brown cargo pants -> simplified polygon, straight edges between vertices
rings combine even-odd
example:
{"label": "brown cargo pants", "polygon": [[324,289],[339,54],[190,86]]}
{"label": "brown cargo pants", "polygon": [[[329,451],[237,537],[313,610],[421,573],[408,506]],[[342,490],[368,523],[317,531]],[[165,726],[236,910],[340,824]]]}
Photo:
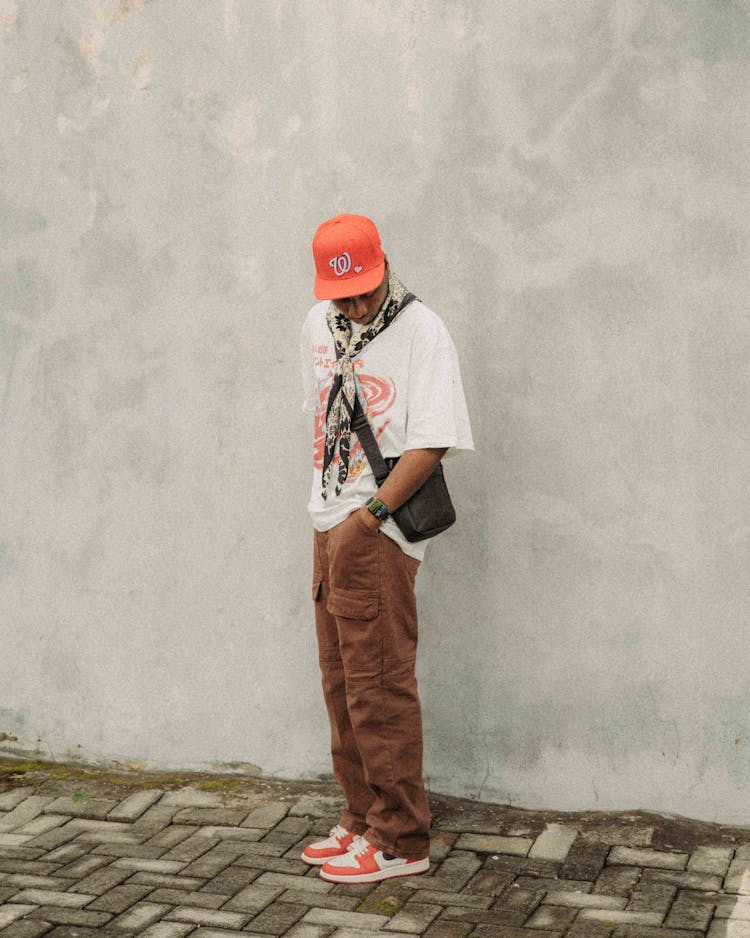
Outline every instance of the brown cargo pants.
{"label": "brown cargo pants", "polygon": [[315,531],[314,548],[313,595],[323,690],[331,726],[331,747],[334,774],[348,802],[339,823],[362,836],[381,851],[410,860],[428,856],[430,815],[422,777],[422,724],[415,669],[418,630],[414,583],[420,561],[406,555],[390,537],[367,527],[355,512],[328,532]]}

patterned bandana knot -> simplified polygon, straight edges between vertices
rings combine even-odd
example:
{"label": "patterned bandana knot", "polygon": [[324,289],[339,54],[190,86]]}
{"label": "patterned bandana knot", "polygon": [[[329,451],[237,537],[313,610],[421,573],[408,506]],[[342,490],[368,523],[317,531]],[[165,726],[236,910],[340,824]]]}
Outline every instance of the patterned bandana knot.
{"label": "patterned bandana knot", "polygon": [[374,320],[357,335],[353,335],[351,320],[331,302],[326,315],[328,325],[333,337],[337,359],[326,412],[324,453],[322,475],[322,497],[326,500],[336,452],[338,448],[339,463],[334,495],[339,495],[348,475],[351,444],[351,424],[357,396],[357,381],[354,368],[354,361],[363,348],[392,323],[406,305],[407,291],[394,274],[390,274],[388,293]]}

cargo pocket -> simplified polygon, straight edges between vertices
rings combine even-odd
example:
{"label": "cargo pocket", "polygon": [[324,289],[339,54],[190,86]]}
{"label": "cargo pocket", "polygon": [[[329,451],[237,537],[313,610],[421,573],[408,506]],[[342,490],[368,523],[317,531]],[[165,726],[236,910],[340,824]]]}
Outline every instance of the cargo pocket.
{"label": "cargo pocket", "polygon": [[332,588],[328,600],[327,609],[336,619],[338,631],[339,650],[347,677],[353,679],[373,678],[382,674],[382,662],[383,646],[382,629],[383,617],[379,614],[381,602],[379,591],[370,589]]}
{"label": "cargo pocket", "polygon": [[312,585],[312,599],[314,603],[318,600],[321,591],[322,583],[322,578],[314,578]]}
{"label": "cargo pocket", "polygon": [[377,616],[380,605],[380,598],[378,590],[349,589],[331,587],[327,608],[329,612],[337,617],[364,621],[373,619]]}

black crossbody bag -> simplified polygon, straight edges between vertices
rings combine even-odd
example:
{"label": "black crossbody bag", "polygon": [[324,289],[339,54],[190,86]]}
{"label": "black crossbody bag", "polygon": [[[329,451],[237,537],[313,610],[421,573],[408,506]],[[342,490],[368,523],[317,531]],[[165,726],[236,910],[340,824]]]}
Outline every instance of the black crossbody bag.
{"label": "black crossbody bag", "polygon": [[[415,542],[430,538],[444,531],[456,521],[456,515],[445,481],[442,464],[440,462],[425,483],[398,509],[391,514],[407,541]],[[378,486],[382,485],[400,457],[384,458],[362,407],[360,400],[357,396],[350,426],[357,434],[375,476]]]}

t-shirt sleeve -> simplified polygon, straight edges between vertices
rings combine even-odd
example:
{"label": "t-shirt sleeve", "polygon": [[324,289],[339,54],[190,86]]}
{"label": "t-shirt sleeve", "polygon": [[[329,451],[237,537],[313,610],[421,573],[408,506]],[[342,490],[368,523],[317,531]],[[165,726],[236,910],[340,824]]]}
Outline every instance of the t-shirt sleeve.
{"label": "t-shirt sleeve", "polygon": [[302,410],[306,413],[314,413],[316,409],[315,378],[309,318],[302,326],[300,337],[300,345],[301,367],[303,386],[303,397]]}
{"label": "t-shirt sleeve", "polygon": [[433,322],[427,322],[415,333],[410,355],[406,436],[406,449],[447,447],[453,450],[474,450],[474,445],[455,347],[443,323],[437,319]]}

